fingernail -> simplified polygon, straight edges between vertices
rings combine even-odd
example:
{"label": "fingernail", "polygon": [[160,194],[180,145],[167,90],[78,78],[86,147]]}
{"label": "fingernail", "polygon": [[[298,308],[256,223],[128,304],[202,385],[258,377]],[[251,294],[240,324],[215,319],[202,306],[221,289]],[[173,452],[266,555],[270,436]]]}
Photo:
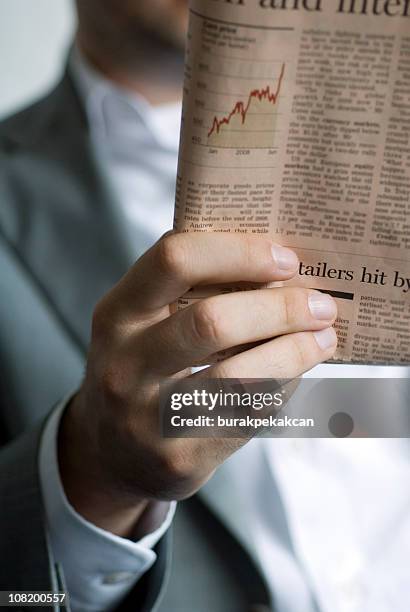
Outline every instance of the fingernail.
{"label": "fingernail", "polygon": [[297,255],[291,250],[281,246],[277,245],[272,245],[272,255],[276,265],[279,270],[288,272],[297,269],[298,263],[299,261]]}
{"label": "fingernail", "polygon": [[321,350],[325,351],[333,347],[337,344],[337,336],[334,328],[328,328],[314,333],[315,339]]}
{"label": "fingernail", "polygon": [[334,299],[330,296],[326,294],[322,293],[316,293],[312,292],[309,296],[308,301],[309,308],[311,313],[313,317],[319,320],[330,320],[334,318],[337,312],[337,308]]}

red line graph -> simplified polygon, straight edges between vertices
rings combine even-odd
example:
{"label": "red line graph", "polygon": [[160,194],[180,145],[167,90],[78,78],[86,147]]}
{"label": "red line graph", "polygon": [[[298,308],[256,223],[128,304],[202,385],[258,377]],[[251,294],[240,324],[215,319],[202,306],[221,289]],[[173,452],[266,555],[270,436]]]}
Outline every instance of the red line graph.
{"label": "red line graph", "polygon": [[237,101],[232,111],[226,116],[220,119],[215,115],[212,126],[208,134],[209,138],[215,131],[218,135],[223,125],[228,125],[233,117],[237,115],[240,115],[242,119],[242,124],[244,124],[251,105],[253,100],[256,98],[260,101],[265,100],[275,105],[279,97],[285,72],[285,64],[283,64],[278,81],[277,87],[275,92],[271,92],[269,86],[262,90],[256,89],[250,92],[246,106],[242,101]]}

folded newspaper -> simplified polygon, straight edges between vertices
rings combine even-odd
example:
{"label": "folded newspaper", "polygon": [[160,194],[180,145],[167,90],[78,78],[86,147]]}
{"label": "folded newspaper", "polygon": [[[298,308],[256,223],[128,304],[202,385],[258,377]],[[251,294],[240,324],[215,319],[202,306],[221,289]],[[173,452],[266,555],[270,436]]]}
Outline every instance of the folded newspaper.
{"label": "folded newspaper", "polygon": [[[176,201],[175,228],[180,231],[246,232],[268,236],[274,241],[293,248],[300,257],[299,275],[289,283],[328,292],[337,300],[339,312],[336,327],[340,341],[335,361],[358,363],[410,363],[410,0],[192,0],[186,62],[182,130]],[[190,291],[179,303],[180,308],[213,292],[235,290],[241,287],[218,287]]]}

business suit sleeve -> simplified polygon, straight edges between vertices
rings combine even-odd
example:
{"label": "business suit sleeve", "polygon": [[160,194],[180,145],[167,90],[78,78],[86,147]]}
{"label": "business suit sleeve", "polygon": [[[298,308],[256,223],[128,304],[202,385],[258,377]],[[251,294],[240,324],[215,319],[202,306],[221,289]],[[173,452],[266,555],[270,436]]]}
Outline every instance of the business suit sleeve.
{"label": "business suit sleeve", "polygon": [[158,529],[138,541],[134,541],[119,537],[95,526],[80,516],[68,502],[59,475],[57,453],[57,437],[59,422],[68,401],[63,401],[52,413],[45,427],[40,444],[39,463],[40,482],[44,500],[46,518],[52,551],[56,560],[63,567],[65,579],[70,596],[71,609],[75,612],[100,612],[117,608],[132,591],[140,580],[153,566],[157,560],[157,553],[153,550],[171,525],[175,510],[175,503],[171,504],[165,520]]}
{"label": "business suit sleeve", "polygon": [[7,591],[37,590],[48,591],[58,586],[52,557],[49,550],[44,525],[44,516],[37,465],[37,453],[42,429],[40,425],[0,451],[0,590]]}
{"label": "business suit sleeve", "polygon": [[[65,555],[61,562],[54,553],[48,526],[39,475],[39,450],[47,428],[42,423],[0,450],[0,591],[54,591],[61,592],[66,584],[64,575]],[[157,559],[150,570],[146,566],[145,573],[140,580],[133,581],[122,595],[121,602],[118,597],[111,608],[121,611],[140,610],[145,612],[152,610],[164,586],[170,563],[169,534],[167,533],[161,538],[162,531],[154,535],[154,538],[150,540],[153,547],[155,543],[155,535],[162,539],[155,545],[154,550],[149,552]],[[80,560],[81,542],[66,541],[72,559]],[[94,553],[107,554],[108,548],[93,549]],[[94,583],[87,585],[92,599]],[[57,606],[48,608],[56,611],[61,609]],[[172,517],[172,509],[169,515],[169,521]],[[94,558],[94,565],[99,559]]]}

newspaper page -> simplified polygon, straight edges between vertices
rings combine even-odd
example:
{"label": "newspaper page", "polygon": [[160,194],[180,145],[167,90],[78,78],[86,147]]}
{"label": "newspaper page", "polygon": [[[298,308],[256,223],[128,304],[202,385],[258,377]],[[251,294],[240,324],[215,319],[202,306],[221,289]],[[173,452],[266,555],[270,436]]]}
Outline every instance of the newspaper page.
{"label": "newspaper page", "polygon": [[[339,341],[336,362],[405,364],[410,362],[410,0],[191,0],[187,52],[181,141],[176,200],[175,228],[180,231],[252,232],[294,249],[300,258],[299,274],[290,284],[327,291],[337,299],[339,315],[336,324]],[[231,291],[241,287],[194,289],[179,302],[181,308],[216,291]]]}

